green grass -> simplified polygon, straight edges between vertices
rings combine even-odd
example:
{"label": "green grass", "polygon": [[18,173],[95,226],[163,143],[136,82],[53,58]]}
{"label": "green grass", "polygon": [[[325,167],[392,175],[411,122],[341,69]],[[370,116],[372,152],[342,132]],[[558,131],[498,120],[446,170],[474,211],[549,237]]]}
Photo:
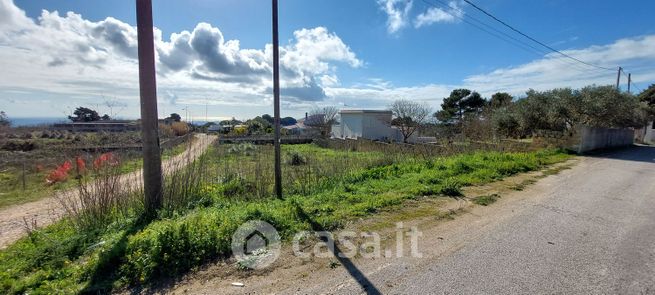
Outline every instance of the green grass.
{"label": "green grass", "polygon": [[500,195],[496,194],[492,194],[490,195],[486,195],[477,197],[472,200],[473,203],[479,205],[483,206],[487,206],[496,202],[500,197]]}
{"label": "green grass", "polygon": [[[25,189],[23,189],[22,178],[22,169],[14,167],[9,167],[0,173],[0,204],[0,209],[8,206],[21,204],[52,196],[58,191],[69,189],[76,187],[78,183],[74,177],[72,171],[70,177],[66,182],[58,183],[51,185],[46,184],[46,176],[50,173],[52,169],[47,169],[39,172],[35,171],[33,167],[27,167],[25,175]],[[142,161],[141,157],[135,158],[132,156],[121,162],[121,166],[117,167],[115,172],[120,174],[133,172],[142,168]],[[162,154],[162,159],[165,160],[182,153],[187,147],[188,143],[183,143],[172,148],[164,150]],[[87,167],[92,165],[92,163],[87,163]],[[86,177],[93,177],[93,174]]]}
{"label": "green grass", "polygon": [[[246,198],[253,185],[246,179],[207,183],[197,194],[195,205],[149,222],[142,222],[135,218],[126,218],[95,230],[79,231],[65,220],[37,232],[0,252],[0,293],[17,294],[23,293],[40,294],[63,292],[105,292],[120,286],[145,284],[162,277],[175,277],[214,259],[230,256],[230,236],[242,222],[256,219],[266,221],[274,225],[284,239],[288,239],[298,231],[319,228],[330,230],[342,227],[347,222],[373,214],[384,208],[401,205],[404,201],[422,196],[450,195],[459,197],[462,187],[487,183],[515,174],[539,169],[547,165],[566,160],[570,156],[553,150],[524,153],[508,153],[486,152],[427,160],[411,158],[400,161],[391,161],[378,153],[356,153],[323,149],[310,145],[284,146],[283,152],[297,152],[308,157],[308,165],[285,166],[286,171],[297,169],[324,169],[315,173],[314,184],[303,192],[301,183],[292,183],[284,200],[269,197]],[[256,155],[228,155],[219,153],[210,156],[224,155],[228,161],[241,161],[242,172],[256,165]],[[341,171],[339,160],[347,161],[352,167]],[[214,162],[211,167],[221,169],[221,162]],[[307,166],[317,162],[324,166]]]}
{"label": "green grass", "polygon": [[524,180],[520,183],[514,185],[509,188],[516,191],[523,191],[526,187],[535,183],[536,183],[537,180],[533,179],[527,179],[525,180]]}

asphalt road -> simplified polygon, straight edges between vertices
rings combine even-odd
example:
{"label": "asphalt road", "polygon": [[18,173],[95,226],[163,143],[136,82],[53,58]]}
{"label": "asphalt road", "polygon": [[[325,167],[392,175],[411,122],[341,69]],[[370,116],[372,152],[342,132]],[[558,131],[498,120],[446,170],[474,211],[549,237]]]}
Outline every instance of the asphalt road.
{"label": "asphalt road", "polygon": [[432,263],[429,268],[404,281],[387,291],[393,293],[433,294],[438,293],[539,293],[588,294],[655,294],[655,147],[639,147],[628,150],[599,156],[576,168],[574,172],[558,179],[561,183],[544,192],[545,196],[515,216],[489,230],[487,234],[467,244],[464,248],[441,260]]}
{"label": "asphalt road", "polygon": [[489,207],[479,207],[442,226],[424,231],[419,246],[424,258],[410,258],[370,261],[356,261],[357,270],[366,278],[353,279],[352,273],[342,271],[320,275],[285,290],[268,290],[263,292],[316,294],[356,294],[360,293],[383,294],[655,294],[655,147],[635,147],[629,149],[581,159],[574,168],[541,180],[526,190],[507,197]]}

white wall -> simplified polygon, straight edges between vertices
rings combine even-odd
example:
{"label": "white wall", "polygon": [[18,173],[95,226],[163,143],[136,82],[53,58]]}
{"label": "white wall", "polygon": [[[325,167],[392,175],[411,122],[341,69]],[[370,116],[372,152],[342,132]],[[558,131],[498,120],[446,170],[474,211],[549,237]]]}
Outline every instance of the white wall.
{"label": "white wall", "polygon": [[653,128],[654,126],[655,128],[655,122],[650,122],[648,125],[642,128],[635,130],[635,139],[640,142],[643,142],[647,144],[655,144],[655,132]]}
{"label": "white wall", "polygon": [[601,149],[619,147],[632,145],[634,142],[634,129],[617,129],[603,128],[584,126],[579,126],[578,131],[581,137],[580,142],[576,148],[578,153],[584,153],[590,151]]}
{"label": "white wall", "polygon": [[362,121],[363,133],[362,137],[364,138],[376,140],[389,140],[394,139],[390,124],[391,124],[389,114],[370,113],[366,114],[365,112],[362,117]]}
{"label": "white wall", "polygon": [[357,114],[341,113],[341,121],[340,126],[341,132],[341,138],[350,138],[355,139],[362,136],[362,121],[361,114]]}

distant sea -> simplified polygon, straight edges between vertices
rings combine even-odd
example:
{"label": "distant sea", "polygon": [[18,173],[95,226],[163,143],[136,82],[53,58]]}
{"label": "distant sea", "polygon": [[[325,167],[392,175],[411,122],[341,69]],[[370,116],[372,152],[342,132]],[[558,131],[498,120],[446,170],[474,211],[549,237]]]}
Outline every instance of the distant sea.
{"label": "distant sea", "polygon": [[[48,125],[56,123],[69,122],[68,118],[58,117],[29,117],[11,118],[10,116],[10,120],[13,127],[25,127],[42,125],[46,124]],[[201,126],[208,122],[204,121],[193,121],[193,124],[197,126]]]}
{"label": "distant sea", "polygon": [[10,117],[11,124],[13,127],[34,126],[64,122],[68,121],[68,118],[56,117],[25,117],[15,118],[17,117],[12,118]]}

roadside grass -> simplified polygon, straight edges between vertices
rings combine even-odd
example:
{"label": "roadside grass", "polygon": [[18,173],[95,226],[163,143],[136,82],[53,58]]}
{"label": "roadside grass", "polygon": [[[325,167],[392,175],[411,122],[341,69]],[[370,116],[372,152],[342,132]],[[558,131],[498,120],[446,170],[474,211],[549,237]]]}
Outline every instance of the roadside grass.
{"label": "roadside grass", "polygon": [[[402,205],[404,201],[433,196],[461,196],[461,187],[488,183],[515,174],[534,170],[568,159],[570,155],[554,150],[520,153],[483,152],[428,160],[409,157],[403,160],[391,159],[380,153],[360,153],[322,149],[312,145],[284,146],[284,153],[297,152],[307,158],[309,164],[295,165],[285,162],[284,171],[291,180],[284,200],[271,197],[269,187],[250,182],[255,176],[266,177],[258,172],[257,159],[269,161],[269,157],[241,150],[233,153],[227,151],[228,147],[219,147],[205,156],[211,169],[237,174],[233,179],[220,172],[193,192],[185,207],[176,207],[150,222],[139,220],[139,210],[134,210],[106,225],[79,230],[69,218],[35,232],[0,252],[0,293],[14,294],[82,293],[103,293],[123,287],[147,284],[161,277],[175,277],[215,259],[226,258],[230,255],[231,236],[238,226],[249,220],[263,220],[272,224],[284,239],[289,239],[298,231],[320,227],[327,230],[339,229],[347,222],[373,214],[385,208]],[[302,169],[313,176],[304,176],[293,169]],[[337,161],[343,161],[352,167],[344,169]],[[311,179],[311,184],[305,185],[300,181]],[[254,196],[256,189],[263,189],[260,195]],[[220,156],[225,156],[225,160],[216,160]],[[310,166],[313,162],[324,166]]]}
{"label": "roadside grass", "polygon": [[536,183],[537,180],[535,179],[526,179],[521,182],[510,187],[510,189],[517,191],[523,191],[526,187],[535,183]]}
{"label": "roadside grass", "polygon": [[500,197],[500,195],[496,194],[493,194],[489,195],[485,195],[474,198],[472,201],[475,204],[483,206],[487,206],[492,204],[496,202]]}

